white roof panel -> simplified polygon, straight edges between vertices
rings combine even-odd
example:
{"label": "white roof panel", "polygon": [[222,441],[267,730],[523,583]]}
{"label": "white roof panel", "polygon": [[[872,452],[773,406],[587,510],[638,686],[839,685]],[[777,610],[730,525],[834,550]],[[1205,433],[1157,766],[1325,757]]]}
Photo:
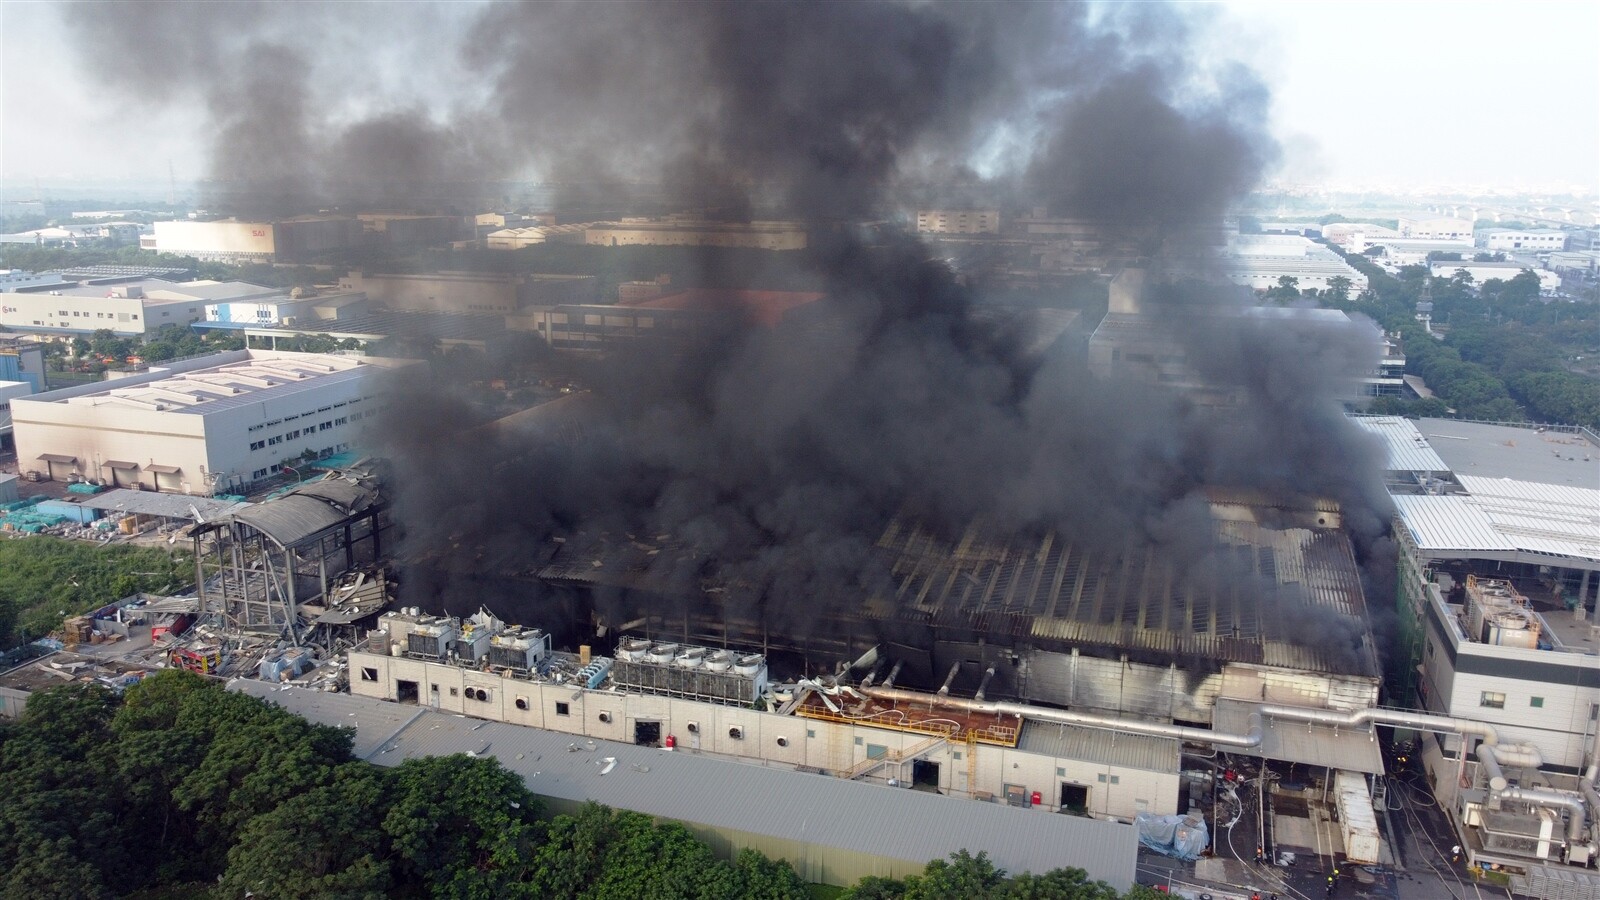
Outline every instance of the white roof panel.
{"label": "white roof panel", "polygon": [[1411,420],[1396,416],[1353,417],[1355,425],[1384,441],[1388,460],[1385,468],[1391,471],[1426,472],[1450,472],[1450,467],[1429,444],[1425,437]]}

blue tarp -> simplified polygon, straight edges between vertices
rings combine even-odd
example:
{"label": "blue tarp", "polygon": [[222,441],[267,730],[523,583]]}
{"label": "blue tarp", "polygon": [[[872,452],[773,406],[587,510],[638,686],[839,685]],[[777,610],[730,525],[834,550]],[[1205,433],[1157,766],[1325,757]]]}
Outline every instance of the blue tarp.
{"label": "blue tarp", "polygon": [[1166,856],[1193,862],[1205,851],[1209,843],[1209,835],[1203,818],[1198,815],[1180,816],[1160,816],[1148,813],[1140,813],[1134,818],[1140,844]]}

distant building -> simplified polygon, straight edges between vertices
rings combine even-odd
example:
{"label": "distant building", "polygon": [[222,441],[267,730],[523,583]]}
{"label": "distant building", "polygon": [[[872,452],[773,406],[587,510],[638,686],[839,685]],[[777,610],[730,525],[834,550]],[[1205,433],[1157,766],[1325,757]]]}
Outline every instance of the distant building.
{"label": "distant building", "polygon": [[1336,254],[1303,237],[1287,235],[1239,235],[1233,239],[1221,264],[1226,276],[1235,283],[1261,291],[1277,287],[1281,277],[1295,277],[1299,290],[1327,290],[1333,278],[1342,277],[1349,281],[1352,296],[1367,287],[1367,276],[1351,266]]}
{"label": "distant building", "polygon": [[597,281],[592,275],[529,274],[525,275],[446,271],[420,274],[353,273],[340,279],[339,288],[344,291],[363,292],[374,305],[397,311],[510,314],[529,304],[548,305],[589,302],[596,299]]}
{"label": "distant building", "polygon": [[1464,260],[1462,261],[1436,261],[1430,264],[1430,274],[1437,278],[1450,278],[1459,272],[1464,271],[1471,276],[1475,284],[1481,285],[1492,278],[1507,281],[1526,271],[1533,272],[1540,278],[1541,292],[1553,292],[1561,286],[1561,276],[1552,271],[1537,271],[1528,266],[1513,262],[1479,262]]}
{"label": "distant building", "polygon": [[105,328],[122,337],[146,336],[169,324],[183,325],[204,320],[207,303],[283,297],[283,290],[240,282],[197,281],[175,282],[157,278],[110,277],[42,286],[0,293],[0,325],[15,331],[49,335],[86,336]]}
{"label": "distant building", "polygon": [[1474,252],[1472,245],[1463,242],[1398,238],[1384,238],[1371,242],[1383,248],[1383,260],[1393,266],[1419,265],[1427,263],[1429,255],[1437,253],[1458,254],[1465,259],[1470,259]]}
{"label": "distant building", "polygon": [[213,354],[111,381],[55,390],[11,401],[20,470],[53,481],[83,480],[197,495],[236,491],[273,474],[287,461],[338,454],[359,441],[366,419],[376,415],[380,404],[378,372],[396,363],[325,355],[242,350]]}
{"label": "distant building", "polygon": [[670,289],[671,275],[663,274],[650,281],[632,281],[619,284],[617,301],[621,305],[632,305],[644,300],[659,296]]}
{"label": "distant building", "polygon": [[592,225],[585,231],[585,243],[598,246],[625,246],[629,245],[741,247],[774,250],[798,250],[807,247],[807,233],[802,223],[778,221],[723,222],[676,216],[660,219],[624,219],[621,223]]}
{"label": "distant building", "polygon": [[358,213],[357,217],[367,235],[389,245],[400,247],[435,246],[447,244],[463,235],[465,231],[461,217],[449,216],[372,213]]}
{"label": "distant building", "polygon": [[1487,229],[1479,235],[1478,242],[1483,248],[1492,251],[1504,251],[1521,250],[1530,252],[1545,251],[1561,251],[1566,249],[1567,239],[1567,232],[1559,229],[1535,229],[1525,230],[1503,229]]}
{"label": "distant building", "polygon": [[1398,230],[1372,223],[1354,223],[1342,222],[1322,225],[1322,237],[1328,242],[1338,246],[1348,253],[1363,253],[1371,244],[1403,237]]}
{"label": "distant building", "polygon": [[361,221],[350,217],[302,217],[275,221],[169,221],[154,223],[154,249],[160,252],[226,262],[255,262],[300,261],[324,252],[346,249],[361,245],[363,229]]}
{"label": "distant building", "polygon": [[14,399],[35,393],[32,382],[0,380],[0,450],[10,450],[12,446],[12,427],[11,403]]}
{"label": "distant building", "polygon": [[0,381],[28,383],[31,387],[30,393],[37,393],[46,389],[46,377],[43,350],[41,344],[28,340],[4,336],[0,341]]}
{"label": "distant building", "polygon": [[998,210],[992,209],[979,210],[959,209],[928,209],[916,211],[916,231],[920,233],[943,234],[998,234],[1000,230],[1000,215]]}
{"label": "distant building", "polygon": [[489,232],[485,238],[486,249],[513,250],[546,243],[585,243],[587,230],[597,223],[576,223],[561,225],[536,225],[506,228]]}
{"label": "distant building", "polygon": [[1589,250],[1587,251],[1574,251],[1552,252],[1545,263],[1547,268],[1558,273],[1566,273],[1578,275],[1591,275],[1600,270],[1600,252]]}
{"label": "distant building", "polygon": [[1470,243],[1474,240],[1474,222],[1469,219],[1454,217],[1401,217],[1398,221],[1400,236],[1411,239],[1456,241]]}
{"label": "distant building", "polygon": [[549,307],[532,307],[507,320],[509,327],[536,333],[555,349],[601,351],[644,338],[689,337],[706,334],[708,327],[732,322],[759,327],[773,327],[822,299],[825,294],[808,292],[690,289],[615,305],[568,305]]}

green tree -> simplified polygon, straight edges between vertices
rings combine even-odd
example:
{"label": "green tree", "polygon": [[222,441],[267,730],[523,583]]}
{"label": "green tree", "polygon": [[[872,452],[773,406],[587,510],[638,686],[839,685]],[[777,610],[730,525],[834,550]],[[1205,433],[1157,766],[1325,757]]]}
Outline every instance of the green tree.
{"label": "green tree", "polygon": [[1337,307],[1342,307],[1349,302],[1351,289],[1353,285],[1351,279],[1342,275],[1329,278],[1328,287],[1325,295],[1328,302]]}
{"label": "green tree", "polygon": [[384,857],[384,836],[380,827],[388,802],[388,782],[384,772],[365,763],[353,762],[338,766],[332,783],[289,798],[286,802],[251,819],[228,854],[228,866],[219,888],[225,896],[244,896],[248,891],[263,897],[312,900],[378,900],[389,895],[391,887],[390,864]]}
{"label": "green tree", "polygon": [[397,878],[426,884],[435,897],[490,898],[504,896],[525,874],[526,859],[539,833],[535,821],[538,805],[520,776],[503,768],[496,760],[458,756],[410,759],[395,768],[392,789],[393,802],[382,820],[382,830],[391,845]]}

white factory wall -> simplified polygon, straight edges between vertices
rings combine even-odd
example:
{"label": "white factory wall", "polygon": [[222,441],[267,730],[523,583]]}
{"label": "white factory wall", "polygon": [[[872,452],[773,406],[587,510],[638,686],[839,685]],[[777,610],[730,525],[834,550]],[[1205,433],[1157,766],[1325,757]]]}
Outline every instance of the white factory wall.
{"label": "white factory wall", "polygon": [[[13,401],[15,437],[20,471],[36,470],[44,477],[60,481],[75,473],[88,480],[114,481],[118,476],[103,463],[112,460],[138,463],[137,483],[164,491],[209,495],[216,489],[239,487],[268,476],[279,462],[309,450],[337,452],[356,442],[367,418],[377,411],[374,365],[365,377],[330,381],[288,394],[264,395],[253,403],[220,406],[209,412],[157,411],[110,404],[95,405],[86,398],[50,399],[51,393]],[[43,453],[77,457],[76,465],[50,464],[37,458]],[[148,469],[151,464],[180,467],[181,473],[159,475]]]}
{"label": "white factory wall", "polygon": [[166,221],[154,223],[154,232],[157,249],[161,252],[196,256],[200,258],[239,259],[271,259],[275,252],[275,234],[272,224],[261,222],[212,222]]}
{"label": "white factory wall", "polygon": [[[1089,787],[1089,810],[1097,816],[1129,819],[1142,809],[1161,814],[1177,813],[1179,774],[1089,763],[986,744],[976,744],[976,752],[965,743],[942,743],[927,735],[773,713],[667,697],[528,681],[446,664],[363,651],[349,653],[351,694],[396,701],[399,680],[417,683],[420,704],[446,711],[582,736],[632,743],[636,721],[659,721],[663,737],[673,734],[681,751],[707,752],[775,765],[844,771],[868,761],[869,752],[896,755],[928,747],[916,757],[939,764],[940,791],[962,795],[980,791],[1000,799],[1009,783],[1040,793],[1044,808],[1057,809],[1062,782]],[[911,756],[862,776],[864,781],[911,780]],[[467,688],[486,691],[487,701],[467,699]],[[968,771],[975,758],[977,777],[969,786]]]}
{"label": "white factory wall", "polygon": [[0,293],[0,325],[17,331],[66,330],[87,335],[99,329],[109,329],[121,337],[142,336],[167,324],[186,324],[203,319],[204,311],[202,304],[188,301],[156,301],[136,298],[57,295],[46,293]]}
{"label": "white factory wall", "polygon": [[1557,230],[1530,230],[1526,231],[1504,230],[1490,230],[1480,236],[1481,245],[1486,249],[1492,251],[1517,250],[1539,250],[1560,251],[1566,248],[1567,236],[1566,232]]}

